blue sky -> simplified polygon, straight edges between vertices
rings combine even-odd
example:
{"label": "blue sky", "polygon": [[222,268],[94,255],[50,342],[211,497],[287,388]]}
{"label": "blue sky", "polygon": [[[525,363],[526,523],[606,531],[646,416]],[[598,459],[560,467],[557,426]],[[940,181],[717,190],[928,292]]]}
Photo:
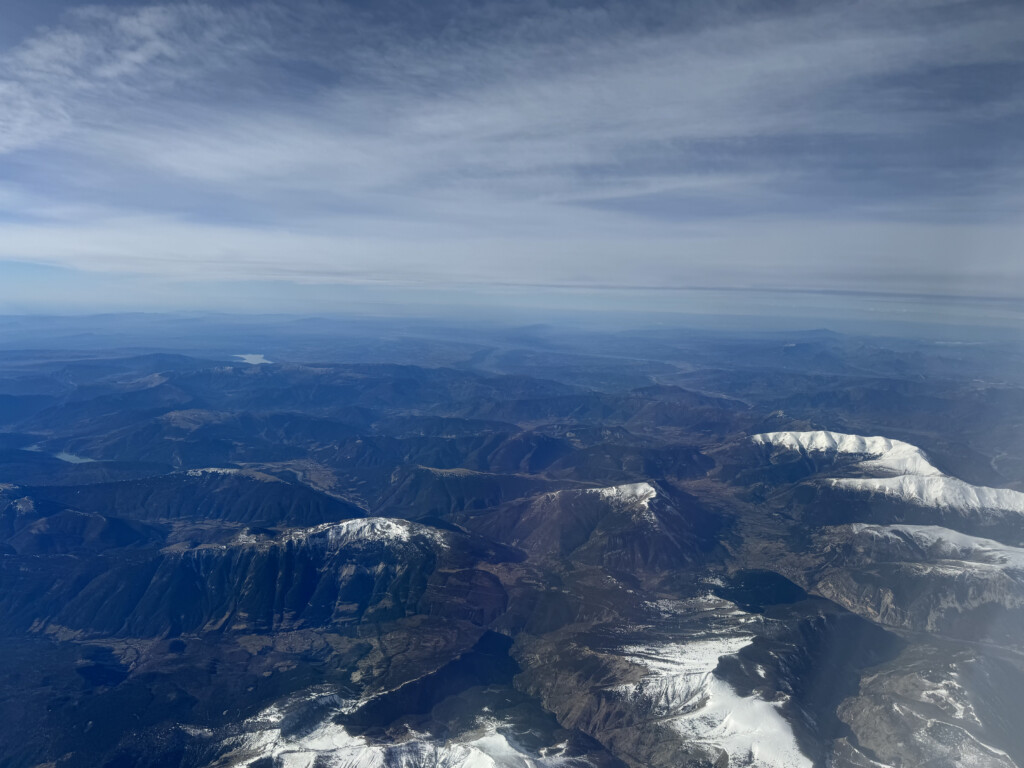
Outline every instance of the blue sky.
{"label": "blue sky", "polygon": [[50,0],[5,0],[0,42],[0,311],[145,308],[326,309],[339,296],[434,295],[448,303],[476,297],[584,292],[599,307],[602,293],[629,290],[640,307],[644,290],[704,288],[876,292],[1024,299],[1024,4],[928,0],[845,2],[395,2],[67,3]]}

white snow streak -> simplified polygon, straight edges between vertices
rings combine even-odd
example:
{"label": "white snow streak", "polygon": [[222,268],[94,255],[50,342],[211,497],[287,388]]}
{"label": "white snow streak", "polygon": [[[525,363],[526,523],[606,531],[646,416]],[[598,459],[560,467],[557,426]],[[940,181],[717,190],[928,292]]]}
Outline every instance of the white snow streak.
{"label": "white snow streak", "polygon": [[445,534],[441,531],[405,520],[379,517],[370,517],[347,520],[336,523],[328,523],[287,534],[287,540],[309,542],[322,541],[332,549],[376,543],[388,545],[403,544],[418,540],[446,547]]}
{"label": "white snow streak", "polygon": [[649,524],[657,525],[658,521],[656,516],[650,508],[650,501],[657,496],[657,490],[650,484],[646,482],[628,484],[587,490],[586,493],[596,493],[604,499],[618,506],[634,509],[634,519],[644,521]]}
{"label": "white snow streak", "polygon": [[1024,515],[1024,494],[1013,490],[971,485],[961,480],[944,474],[930,463],[921,449],[908,443],[879,436],[868,437],[825,431],[776,432],[754,435],[751,439],[755,444],[776,446],[796,451],[852,455],[869,457],[858,463],[858,468],[868,472],[883,473],[881,477],[857,478],[834,478],[830,480],[832,486],[880,494],[923,506],[955,509],[963,511],[976,510],[1006,511]]}

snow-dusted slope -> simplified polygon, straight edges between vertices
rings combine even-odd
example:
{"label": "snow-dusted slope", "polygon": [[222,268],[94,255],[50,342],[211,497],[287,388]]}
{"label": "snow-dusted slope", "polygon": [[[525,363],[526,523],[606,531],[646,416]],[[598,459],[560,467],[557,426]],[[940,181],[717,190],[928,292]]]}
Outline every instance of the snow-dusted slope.
{"label": "snow-dusted slope", "polygon": [[208,475],[235,475],[240,474],[242,470],[235,468],[229,468],[207,467],[209,468],[188,469],[185,474],[190,477],[202,477]]}
{"label": "snow-dusted slope", "polygon": [[810,589],[875,622],[911,630],[934,632],[972,638],[982,631],[989,638],[1018,645],[1024,616],[1024,549],[933,525],[885,525],[856,523],[825,528],[816,533],[814,549],[827,566],[808,575]]}
{"label": "snow-dusted slope", "polygon": [[994,540],[965,534],[938,526],[910,525],[877,525],[853,524],[848,527],[855,535],[883,537],[912,541],[932,559],[1005,567],[1012,570],[1024,571],[1024,548],[1008,546]]}
{"label": "snow-dusted slope", "polygon": [[656,489],[650,484],[646,482],[628,484],[588,490],[586,493],[595,493],[604,499],[618,506],[633,510],[633,518],[638,522],[643,522],[649,525],[658,526],[658,519],[650,507],[650,503],[657,495]]}
{"label": "snow-dusted slope", "polygon": [[790,725],[781,715],[776,705],[756,696],[742,697],[726,682],[712,673],[722,656],[733,655],[753,640],[749,635],[710,638],[681,644],[627,647],[622,650],[630,660],[647,668],[647,674],[637,683],[619,688],[627,698],[644,704],[652,714],[687,740],[708,748],[712,753],[723,751],[728,754],[728,764],[758,768],[811,768],[812,762],[800,751]]}
{"label": "snow-dusted slope", "polygon": [[648,510],[650,500],[657,496],[657,490],[650,484],[645,482],[594,489],[587,492],[595,493],[608,500],[625,504],[636,504]]}
{"label": "snow-dusted slope", "polygon": [[296,542],[301,541],[313,544],[319,543],[334,549],[363,545],[380,544],[390,545],[403,544],[419,540],[429,544],[445,545],[445,533],[439,530],[401,519],[373,517],[348,520],[336,523],[329,523],[287,534],[287,538]]}
{"label": "snow-dusted slope", "polygon": [[860,470],[881,475],[877,477],[835,478],[829,480],[833,486],[883,495],[919,505],[960,510],[988,510],[1024,514],[1024,494],[1013,490],[971,485],[961,480],[944,474],[930,463],[921,449],[906,442],[875,436],[868,437],[824,431],[776,432],[754,435],[751,439],[754,443],[807,452],[866,457],[857,464]]}
{"label": "snow-dusted slope", "polygon": [[[225,746],[228,750],[216,766],[250,766],[271,760],[289,768],[432,768],[555,768],[586,763],[561,756],[566,744],[554,745],[534,753],[526,752],[509,741],[503,733],[502,723],[493,718],[479,718],[474,728],[456,737],[442,741],[414,732],[391,743],[373,743],[362,737],[351,735],[343,726],[333,722],[332,712],[315,727],[290,734],[282,730],[287,713],[275,705],[243,723],[243,734],[229,739]],[[333,711],[345,711],[344,706]]]}

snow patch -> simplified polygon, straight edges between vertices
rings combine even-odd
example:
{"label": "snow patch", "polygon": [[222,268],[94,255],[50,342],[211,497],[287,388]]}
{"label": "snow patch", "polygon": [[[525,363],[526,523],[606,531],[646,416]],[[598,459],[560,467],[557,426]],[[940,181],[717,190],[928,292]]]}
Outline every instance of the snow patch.
{"label": "snow patch", "polygon": [[588,490],[589,493],[596,493],[606,499],[630,504],[635,503],[646,509],[649,505],[650,500],[657,496],[657,491],[652,485],[646,482],[628,484]]}
{"label": "snow patch", "polygon": [[965,690],[959,684],[952,680],[946,680],[936,687],[921,692],[921,699],[938,707],[951,717],[957,720],[965,720],[976,726],[982,726],[971,703]]}
{"label": "snow patch", "polygon": [[54,454],[53,456],[63,462],[74,464],[95,463],[94,459],[83,457],[67,452],[61,452]]}
{"label": "snow patch", "polygon": [[726,682],[712,676],[708,689],[708,702],[702,709],[677,720],[674,725],[683,735],[696,740],[703,740],[720,747],[730,755],[730,765],[744,765],[771,768],[811,768],[813,764],[799,749],[790,725],[781,715],[776,705],[765,701],[756,696],[740,697]]}
{"label": "snow patch", "polygon": [[187,470],[186,475],[190,477],[201,477],[207,475],[233,475],[238,474],[242,471],[237,468],[217,468],[212,467],[208,468],[200,468]]}
{"label": "snow patch", "polygon": [[386,545],[405,544],[417,539],[443,546],[448,546],[444,532],[404,520],[379,517],[369,517],[324,524],[299,531],[290,532],[285,538],[290,541],[301,542],[324,541],[331,549],[375,543],[382,543]]}
{"label": "snow patch", "polygon": [[650,507],[650,501],[657,496],[657,490],[650,484],[646,482],[629,484],[586,490],[585,493],[597,494],[602,498],[619,506],[633,507],[635,511],[635,517],[650,523],[657,524],[657,519]]}
{"label": "snow patch", "polygon": [[690,643],[627,647],[622,650],[630,660],[646,668],[647,674],[638,683],[622,686],[618,689],[627,697],[645,706],[651,713],[688,740],[714,751],[721,750],[728,754],[729,765],[744,765],[759,768],[811,768],[812,762],[800,751],[791,727],[779,712],[777,704],[765,701],[756,695],[740,697],[731,686],[712,673],[721,657],[734,654],[752,642],[752,636],[745,635],[698,640]]}

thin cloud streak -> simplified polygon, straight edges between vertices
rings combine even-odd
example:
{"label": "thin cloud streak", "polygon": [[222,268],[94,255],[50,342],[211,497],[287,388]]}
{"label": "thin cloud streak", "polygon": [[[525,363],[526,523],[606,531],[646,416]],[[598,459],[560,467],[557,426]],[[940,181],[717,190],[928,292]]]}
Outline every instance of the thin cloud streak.
{"label": "thin cloud streak", "polygon": [[[413,284],[713,285],[1022,295],[1024,219],[1007,192],[1022,171],[1024,6],[986,3],[820,4],[770,15],[748,11],[681,19],[656,6],[531,4],[529,13],[495,2],[443,11],[433,25],[311,2],[298,4],[167,4],[132,8],[72,7],[55,28],[33,32],[0,58],[0,205],[0,258],[192,280],[232,278]],[[986,88],[957,88],[955,83],[984,77]]]}

